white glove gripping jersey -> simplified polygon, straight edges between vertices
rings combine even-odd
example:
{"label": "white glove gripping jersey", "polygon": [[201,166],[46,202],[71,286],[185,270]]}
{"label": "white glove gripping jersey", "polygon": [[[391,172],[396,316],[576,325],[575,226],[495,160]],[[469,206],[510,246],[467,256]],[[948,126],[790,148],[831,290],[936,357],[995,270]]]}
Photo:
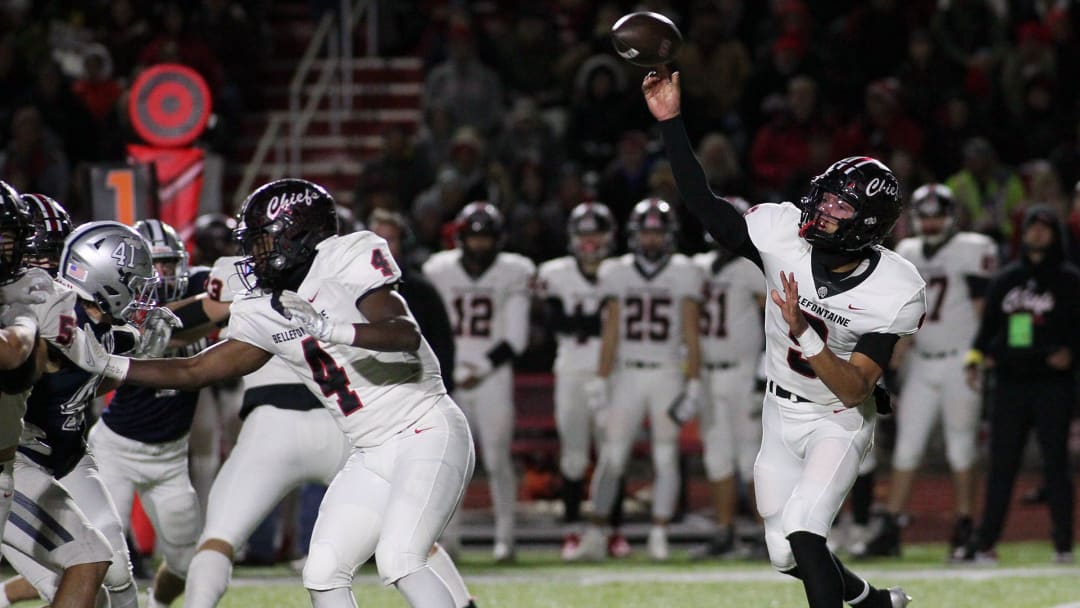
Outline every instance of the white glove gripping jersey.
{"label": "white glove gripping jersey", "polygon": [[[745,214],[750,239],[761,255],[767,290],[784,294],[778,274],[793,272],[799,288],[800,305],[811,327],[823,337],[831,351],[841,359],[848,361],[858,341],[865,333],[912,335],[918,330],[925,312],[925,284],[913,265],[894,252],[876,246],[873,256],[848,277],[866,276],[860,281],[842,292],[816,282],[811,266],[811,246],[798,235],[801,211],[791,203],[759,204]],[[787,390],[820,405],[843,407],[840,401],[815,374],[794,340],[780,309],[769,296],[766,302],[766,349],[768,378]]]}
{"label": "white glove gripping jersey", "polygon": [[[598,314],[602,300],[598,282],[591,281],[583,274],[577,261],[572,255],[549,260],[541,265],[538,272],[537,294],[540,299],[557,298],[561,303],[564,312],[567,316],[582,315],[590,316]],[[599,361],[600,345],[600,335],[588,336],[567,333],[557,333],[557,354],[554,365],[555,373],[582,372],[595,372]]]}
{"label": "white glove gripping jersey", "polygon": [[685,256],[677,253],[671,256],[667,263],[652,276],[646,276],[635,262],[633,253],[606,260],[599,267],[598,276],[601,295],[619,301],[620,327],[617,360],[621,363],[635,362],[669,366],[679,365],[684,358],[681,305],[685,299],[700,300],[704,282],[703,272]]}
{"label": "white glove gripping jersey", "polygon": [[913,339],[917,352],[935,354],[956,350],[962,354],[973,339],[978,327],[978,321],[967,282],[967,277],[977,277],[988,280],[997,265],[997,249],[994,241],[985,235],[968,232],[959,232],[952,236],[928,257],[922,239],[915,237],[905,239],[897,245],[896,252],[914,265],[927,284],[927,310],[926,323]]}
{"label": "white glove gripping jersey", "polygon": [[693,262],[703,271],[705,278],[704,298],[701,314],[701,341],[702,361],[706,364],[723,364],[753,360],[761,351],[764,340],[760,307],[757,298],[764,296],[764,278],[761,271],[754,263],[743,257],[734,257],[717,268],[718,253],[713,251],[694,255]]}
{"label": "white glove gripping jersey", "polygon": [[[416,352],[376,352],[352,346],[321,343],[279,312],[280,308],[271,293],[253,292],[237,299],[231,305],[228,339],[247,342],[281,358],[331,412],[354,446],[362,448],[378,446],[423,416],[446,393],[434,354],[424,338]],[[401,280],[401,274],[384,240],[367,230],[347,235],[330,237],[319,244],[312,266],[297,292],[325,316],[339,323],[367,323],[355,304],[366,294],[381,287],[394,285]]]}
{"label": "white glove gripping jersey", "polygon": [[493,263],[478,277],[471,277],[464,268],[460,248],[433,254],[423,265],[423,273],[437,289],[449,313],[455,334],[455,355],[459,363],[476,365],[496,346],[505,340],[516,354],[523,352],[528,341],[530,292],[536,269],[532,261],[522,255],[506,252],[498,253]]}
{"label": "white glove gripping jersey", "polygon": [[[28,305],[37,320],[40,337],[62,346],[70,343],[75,322],[74,307],[78,297],[74,291],[50,278],[47,287],[38,292],[45,295],[46,300],[42,303]],[[17,280],[0,289],[0,302],[8,299],[3,293],[9,290],[14,293],[21,293],[26,290],[25,284],[34,280],[35,275],[48,274],[42,269],[31,269]]]}

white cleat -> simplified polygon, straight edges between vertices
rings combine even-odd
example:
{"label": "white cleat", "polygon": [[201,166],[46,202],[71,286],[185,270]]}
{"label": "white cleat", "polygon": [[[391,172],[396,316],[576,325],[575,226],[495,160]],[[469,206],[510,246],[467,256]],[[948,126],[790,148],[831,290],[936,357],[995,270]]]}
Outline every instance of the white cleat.
{"label": "white cleat", "polygon": [[596,526],[588,526],[585,531],[581,536],[577,545],[573,550],[568,552],[566,556],[567,561],[601,561],[607,558],[607,538],[603,532]]}
{"label": "white cleat", "polygon": [[509,563],[514,561],[516,557],[515,550],[512,544],[504,542],[498,542],[494,545],[493,552],[493,558],[496,563]]}
{"label": "white cleat", "polygon": [[647,542],[647,553],[651,560],[658,561],[665,561],[669,559],[670,555],[666,528],[664,526],[654,525],[650,530]]}
{"label": "white cleat", "polygon": [[888,589],[890,603],[893,608],[904,608],[912,602],[912,598],[904,592],[901,587],[892,587]]}

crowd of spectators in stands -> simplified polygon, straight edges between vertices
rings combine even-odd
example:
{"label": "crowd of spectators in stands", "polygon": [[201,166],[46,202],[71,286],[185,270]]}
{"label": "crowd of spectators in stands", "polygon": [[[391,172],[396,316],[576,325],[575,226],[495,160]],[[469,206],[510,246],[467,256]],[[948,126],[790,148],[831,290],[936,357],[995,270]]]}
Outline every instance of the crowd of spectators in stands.
{"label": "crowd of spectators in stands", "polygon": [[[425,66],[422,121],[417,130],[387,124],[379,153],[367,159],[356,189],[354,216],[362,220],[376,206],[405,211],[416,223],[417,256],[447,246],[447,223],[468,200],[490,199],[509,217],[508,247],[540,261],[564,253],[566,216],[571,206],[589,197],[609,204],[621,222],[641,197],[679,198],[637,87],[646,71],[621,60],[611,49],[609,29],[619,16],[633,10],[652,10],[669,16],[686,36],[674,66],[683,72],[684,104],[696,149],[715,191],[755,202],[799,199],[809,179],[837,158],[854,154],[876,155],[898,172],[907,194],[926,181],[942,181],[954,188],[965,210],[963,224],[999,238],[1004,255],[1012,255],[1017,223],[1026,205],[1046,202],[1061,211],[1074,235],[1080,236],[1080,194],[1080,3],[1070,0],[884,0],[816,2],[797,0],[501,1],[385,0],[378,2],[380,52],[421,56]],[[269,57],[268,3],[262,0],[175,0],[161,3],[130,0],[8,0],[0,6],[0,175],[20,190],[44,192],[68,203],[79,217],[81,163],[123,158],[123,144],[132,139],[125,117],[125,92],[142,67],[160,61],[181,61],[203,74],[213,93],[217,117],[206,144],[227,152],[241,115],[262,109],[265,95],[255,65]],[[690,252],[705,246],[696,221],[684,215],[681,247]],[[334,7],[336,3],[310,2],[313,9]]]}
{"label": "crowd of spectators in stands", "polygon": [[[964,208],[963,224],[996,237],[1006,258],[1014,254],[1015,228],[1024,208],[1033,203],[1050,203],[1068,218],[1073,235],[1080,235],[1080,96],[1080,3],[1060,0],[877,0],[837,2],[720,0],[615,2],[556,0],[541,3],[477,2],[413,6],[429,23],[410,50],[424,58],[426,73],[422,125],[414,137],[389,127],[382,153],[370,162],[357,188],[357,218],[377,205],[408,211],[417,223],[418,254],[446,246],[446,224],[466,201],[482,198],[495,202],[509,217],[508,247],[540,261],[563,253],[566,212],[584,197],[602,200],[623,220],[634,203],[646,196],[679,197],[638,88],[645,71],[621,60],[612,50],[608,34],[615,19],[632,10],[653,10],[672,18],[686,38],[674,64],[682,73],[684,107],[700,159],[716,192],[757,202],[797,199],[806,193],[807,181],[838,158],[859,153],[877,156],[899,173],[907,196],[925,181],[945,182],[955,190]],[[685,214],[681,246],[688,252],[703,247],[699,225]],[[397,23],[410,23],[409,3],[395,3]],[[897,237],[910,230],[902,221]]]}
{"label": "crowd of spectators in stands", "polygon": [[62,201],[78,220],[87,220],[80,173],[88,162],[124,160],[124,145],[135,140],[126,117],[126,92],[143,67],[162,62],[180,62],[194,69],[207,80],[214,101],[216,121],[204,141],[214,149],[226,150],[243,112],[260,109],[261,95],[256,70],[250,69],[265,56],[266,39],[263,2],[227,0],[173,0],[162,2],[140,2],[136,0],[7,0],[0,4],[0,155],[0,178],[23,192],[41,192]]}

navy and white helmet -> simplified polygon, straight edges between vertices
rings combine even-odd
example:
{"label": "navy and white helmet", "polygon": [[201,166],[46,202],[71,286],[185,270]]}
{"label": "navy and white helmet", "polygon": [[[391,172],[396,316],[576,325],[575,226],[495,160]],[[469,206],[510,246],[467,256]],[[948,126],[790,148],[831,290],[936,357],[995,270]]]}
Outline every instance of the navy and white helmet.
{"label": "navy and white helmet", "polygon": [[22,194],[21,198],[30,211],[32,232],[27,247],[25,262],[27,266],[41,268],[45,270],[55,277],[58,269],[60,256],[63,249],[65,239],[73,231],[73,225],[68,212],[55,200],[43,194]]}
{"label": "navy and white helmet", "polygon": [[[811,190],[808,196],[801,199],[800,235],[814,246],[832,251],[851,253],[861,251],[880,244],[891,231],[901,213],[902,203],[899,182],[891,170],[883,163],[871,157],[861,156],[842,159],[811,180]],[[833,217],[838,229],[831,233],[820,227],[821,203],[827,193],[834,195],[853,210],[846,218]]]}
{"label": "navy and white helmet", "polygon": [[190,275],[189,258],[187,250],[172,226],[157,219],[145,219],[136,223],[134,228],[150,245],[151,258],[154,263],[175,263],[175,270],[170,274],[166,274],[159,271],[161,278],[161,289],[160,300],[167,302],[179,300],[186,293]]}
{"label": "navy and white helmet", "polygon": [[[956,228],[958,209],[952,190],[948,186],[937,183],[929,183],[920,187],[913,193],[911,201],[911,216],[914,232],[932,244],[941,243]],[[932,233],[925,233],[922,218],[944,218],[944,227],[940,232]]]}
{"label": "navy and white helmet", "polygon": [[[598,262],[611,255],[614,248],[615,234],[615,220],[609,208],[601,202],[588,201],[576,205],[571,212],[567,225],[570,252],[580,261],[589,264]],[[600,244],[581,239],[586,235],[601,235]]]}
{"label": "navy and white helmet", "polygon": [[[662,261],[672,254],[676,248],[676,235],[679,229],[679,223],[675,211],[669,203],[659,198],[647,198],[638,202],[634,207],[627,223],[628,244],[630,249],[635,255],[654,263]],[[666,236],[664,246],[657,250],[645,250],[640,241],[640,233],[647,230],[664,232]]]}
{"label": "navy and white helmet", "polygon": [[21,276],[24,270],[24,259],[32,232],[30,211],[13,187],[0,180],[0,284],[11,282]]}
{"label": "navy and white helmet", "polygon": [[76,292],[79,297],[91,302],[110,316],[115,324],[130,323],[139,327],[147,314],[157,303],[155,297],[160,280],[152,261],[150,244],[134,229],[115,221],[95,221],[80,226],[68,236],[61,254],[58,278]]}

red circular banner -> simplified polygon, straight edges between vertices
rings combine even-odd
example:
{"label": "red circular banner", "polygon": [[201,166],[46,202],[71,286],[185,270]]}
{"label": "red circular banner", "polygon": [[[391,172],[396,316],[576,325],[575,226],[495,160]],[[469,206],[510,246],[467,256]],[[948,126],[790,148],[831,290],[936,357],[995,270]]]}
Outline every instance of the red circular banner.
{"label": "red circular banner", "polygon": [[179,64],[157,64],[143,71],[132,86],[129,98],[129,117],[137,134],[149,144],[161,147],[179,147],[189,145],[204,131],[212,110],[210,91],[201,75],[190,68]]}

